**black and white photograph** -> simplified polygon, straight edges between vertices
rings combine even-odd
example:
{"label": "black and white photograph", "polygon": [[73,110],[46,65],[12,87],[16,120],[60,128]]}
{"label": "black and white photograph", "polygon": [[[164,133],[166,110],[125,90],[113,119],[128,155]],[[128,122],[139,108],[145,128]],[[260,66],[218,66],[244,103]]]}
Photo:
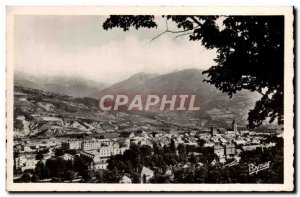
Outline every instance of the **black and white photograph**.
{"label": "black and white photograph", "polygon": [[7,191],[294,191],[294,145],[293,110],[294,100],[293,7],[229,7],[225,8],[185,7],[30,7],[7,7],[7,160]]}

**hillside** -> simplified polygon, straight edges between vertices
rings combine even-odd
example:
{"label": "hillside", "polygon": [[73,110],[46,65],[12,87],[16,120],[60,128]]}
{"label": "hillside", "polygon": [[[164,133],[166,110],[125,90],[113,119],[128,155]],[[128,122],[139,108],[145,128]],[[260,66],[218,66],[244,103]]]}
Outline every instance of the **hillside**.
{"label": "hillside", "polygon": [[219,91],[214,86],[202,81],[206,78],[202,74],[202,70],[194,69],[185,70],[174,72],[168,74],[156,76],[149,76],[144,73],[137,74],[119,83],[113,85],[97,93],[98,98],[107,94],[117,95],[118,94],[133,95],[137,94],[146,95],[152,94],[161,95],[165,94],[170,95],[184,95],[182,94],[195,95],[200,101],[200,112],[195,115],[198,117],[216,120],[223,119],[228,120],[237,119],[242,122],[246,122],[249,109],[253,108],[256,100],[260,97],[258,94],[245,91],[239,92],[230,99],[228,95]]}
{"label": "hillside", "polygon": [[[51,91],[44,91],[37,88],[30,88],[18,85],[16,80],[14,96],[14,124],[15,128],[14,133],[15,137],[36,136],[50,136],[73,135],[81,134],[86,135],[101,133],[105,132],[118,131],[122,128],[138,129],[141,126],[152,126],[154,130],[159,130],[163,128],[168,131],[172,126],[183,127],[201,128],[206,125],[217,125],[221,127],[228,127],[234,118],[241,125],[246,125],[249,109],[254,107],[255,102],[258,98],[256,94],[244,91],[234,95],[231,99],[225,94],[220,92],[212,85],[203,82],[204,77],[201,70],[190,69],[157,76],[143,73],[139,73],[119,83],[113,85],[105,89],[94,94],[99,98],[103,95],[108,94],[124,94],[129,95],[140,94],[145,95],[154,94],[163,95],[195,94],[200,100],[200,111],[193,112],[173,111],[128,111],[110,112],[104,115],[99,108],[99,100],[91,98],[72,97],[65,94],[58,94]],[[78,86],[78,91],[83,91],[84,87]],[[34,86],[28,82],[28,86]]]}
{"label": "hillside", "polygon": [[76,77],[69,77],[55,76],[51,77],[49,76],[45,77],[45,76],[41,77],[28,74],[20,72],[16,72],[14,76],[15,84],[21,86],[36,89],[47,91],[55,93],[65,94],[71,96],[84,98],[82,97],[92,97],[92,93],[103,90],[109,84],[95,82],[95,81],[88,80]]}

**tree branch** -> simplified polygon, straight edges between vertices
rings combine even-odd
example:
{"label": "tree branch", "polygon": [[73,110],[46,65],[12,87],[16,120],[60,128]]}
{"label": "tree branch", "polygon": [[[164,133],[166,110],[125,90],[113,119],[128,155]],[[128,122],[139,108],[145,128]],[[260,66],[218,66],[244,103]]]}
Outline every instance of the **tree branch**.
{"label": "tree branch", "polygon": [[173,40],[175,40],[180,37],[187,35],[190,35],[194,33],[192,32],[187,32],[189,33],[185,33],[175,36]]}
{"label": "tree branch", "polygon": [[190,16],[191,19],[197,24],[199,25],[197,26],[202,26],[201,22],[196,19],[195,16]]}
{"label": "tree branch", "polygon": [[165,30],[165,31],[159,34],[150,40],[151,43],[153,41],[162,35],[168,32],[168,30]]}
{"label": "tree branch", "polygon": [[185,33],[180,35],[179,35],[174,38],[175,39],[181,36],[192,34],[194,32],[189,32],[199,27],[201,26],[199,25],[198,25],[191,29],[183,30],[176,31],[170,30],[169,29],[167,21],[169,19],[166,19],[166,30],[156,36],[149,41],[151,42],[158,38],[164,34],[167,33],[171,33],[175,34],[180,33]]}

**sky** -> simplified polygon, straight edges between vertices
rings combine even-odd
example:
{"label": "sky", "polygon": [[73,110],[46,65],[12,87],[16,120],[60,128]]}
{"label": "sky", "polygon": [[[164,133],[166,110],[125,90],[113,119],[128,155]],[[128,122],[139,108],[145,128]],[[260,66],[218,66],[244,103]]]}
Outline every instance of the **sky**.
{"label": "sky", "polygon": [[[112,83],[118,82],[140,72],[162,74],[190,68],[206,69],[214,65],[214,58],[216,58],[216,50],[206,50],[199,42],[188,41],[188,37],[180,37],[175,39],[175,35],[171,33],[164,34],[156,39],[151,41],[157,35],[166,30],[166,23],[164,18],[158,17],[156,19],[158,27],[154,29],[141,29],[137,30],[133,29],[127,32],[122,31],[121,29],[103,30],[102,25],[107,16],[86,16],[24,15],[17,15],[14,20],[14,53],[15,71],[26,73],[39,76],[71,76],[79,77],[99,82]],[[170,30],[176,30],[176,26],[169,20],[168,25]]]}

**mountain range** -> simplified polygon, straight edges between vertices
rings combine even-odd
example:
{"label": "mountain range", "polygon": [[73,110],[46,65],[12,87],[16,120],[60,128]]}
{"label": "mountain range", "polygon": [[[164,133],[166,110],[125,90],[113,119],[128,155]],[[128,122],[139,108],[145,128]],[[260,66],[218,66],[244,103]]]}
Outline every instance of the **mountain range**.
{"label": "mountain range", "polygon": [[125,80],[110,86],[103,83],[98,83],[88,80],[77,78],[73,78],[55,77],[43,79],[36,77],[18,74],[15,77],[15,85],[20,85],[31,88],[68,95],[76,97],[89,97],[98,99],[102,96],[107,94],[118,95],[116,94],[135,95],[137,94],[146,96],[152,94],[161,95],[165,94],[170,95],[182,95],[186,94],[191,95],[196,95],[200,102],[200,111],[192,115],[202,118],[213,120],[222,120],[228,123],[234,119],[244,123],[246,123],[249,110],[253,108],[256,100],[259,98],[259,94],[247,91],[240,91],[231,98],[225,93],[223,93],[215,88],[214,86],[203,81],[206,77],[201,73],[204,71],[197,69],[185,69],[187,70],[176,71],[166,74],[161,75],[142,73],[138,73]]}
{"label": "mountain range", "polygon": [[110,84],[96,82],[94,81],[77,77],[54,76],[36,76],[21,72],[15,72],[14,79],[15,85],[20,85],[24,87],[42,90],[50,92],[63,94],[75,97],[81,97],[79,98],[87,97],[91,97],[95,92],[100,91]]}

